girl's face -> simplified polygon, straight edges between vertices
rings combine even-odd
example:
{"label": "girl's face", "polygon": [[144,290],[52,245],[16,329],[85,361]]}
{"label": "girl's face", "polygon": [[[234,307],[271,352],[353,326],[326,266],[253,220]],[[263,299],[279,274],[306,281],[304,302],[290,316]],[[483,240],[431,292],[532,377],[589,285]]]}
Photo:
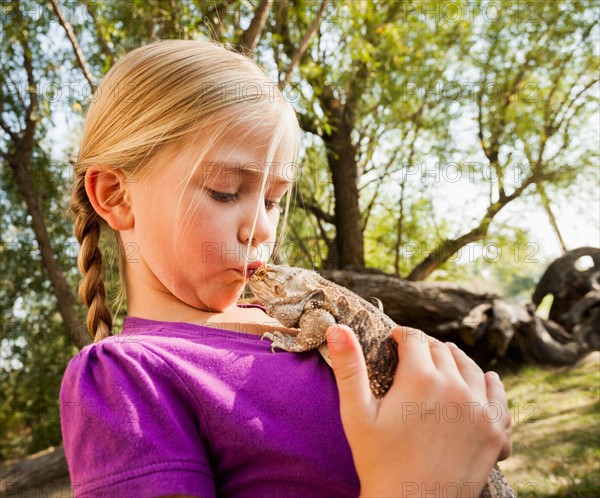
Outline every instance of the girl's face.
{"label": "girl's face", "polygon": [[[155,171],[147,178],[130,182],[131,203],[134,219],[133,228],[122,233],[127,255],[126,270],[127,292],[137,304],[162,302],[163,297],[172,302],[173,297],[191,307],[206,311],[221,311],[235,303],[245,284],[244,264],[268,261],[273,249],[281,208],[279,204],[292,185],[293,144],[283,141],[266,175],[264,161],[268,145],[252,139],[239,142],[239,134],[233,132],[212,146],[191,178],[187,180],[200,152],[199,147],[171,147],[159,153]],[[255,216],[256,223],[251,243],[248,245]],[[261,194],[263,180],[267,183]]]}

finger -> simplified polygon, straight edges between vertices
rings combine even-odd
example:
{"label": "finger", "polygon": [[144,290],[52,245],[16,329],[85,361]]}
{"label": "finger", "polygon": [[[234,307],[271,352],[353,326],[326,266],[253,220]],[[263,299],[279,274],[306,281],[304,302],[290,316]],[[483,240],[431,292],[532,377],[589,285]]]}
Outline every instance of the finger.
{"label": "finger", "polygon": [[501,461],[506,459],[510,456],[512,451],[511,432],[509,429],[505,434],[505,437],[504,442],[502,448],[498,457],[498,461]]}
{"label": "finger", "polygon": [[460,373],[457,366],[452,352],[448,346],[435,338],[430,338],[429,342],[431,357],[436,368],[443,374],[445,378],[454,378],[462,380]]}
{"label": "finger", "polygon": [[504,441],[498,459],[502,460],[508,457],[511,451],[511,443],[510,439],[512,420],[508,406],[507,396],[503,385],[499,377],[496,372],[490,371],[484,375],[486,384],[489,407],[495,411],[496,415],[490,415],[491,410],[488,411],[488,417],[494,416],[493,422],[501,425],[504,435]]}
{"label": "finger", "polygon": [[407,327],[395,327],[392,331],[392,336],[398,345],[398,354],[399,358],[398,371],[408,373],[420,370],[431,370],[435,369],[428,341],[427,335],[420,330]]}
{"label": "finger", "polygon": [[344,325],[334,325],[327,329],[327,341],[340,400],[340,407],[342,420],[346,429],[351,431],[363,427],[366,420],[373,421],[376,415],[375,400],[370,388],[365,358],[358,340],[352,330]]}
{"label": "finger", "polygon": [[482,369],[463,351],[453,343],[446,343],[454,358],[455,363],[461,376],[469,386],[476,396],[480,399],[487,397],[487,390],[486,381]]}

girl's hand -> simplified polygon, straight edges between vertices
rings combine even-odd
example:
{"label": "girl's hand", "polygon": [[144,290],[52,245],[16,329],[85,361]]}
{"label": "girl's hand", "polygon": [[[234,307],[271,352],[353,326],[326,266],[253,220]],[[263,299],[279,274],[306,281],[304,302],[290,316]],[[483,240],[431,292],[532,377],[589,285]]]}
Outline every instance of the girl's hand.
{"label": "girl's hand", "polygon": [[370,391],[365,360],[356,336],[347,326],[337,325],[328,329],[328,343],[340,399],[341,418],[361,484],[361,497],[434,496],[479,496],[494,464],[510,454],[511,419],[503,386],[495,372],[484,373],[470,358],[455,345],[442,343],[415,329],[399,327],[391,331],[398,345],[399,363],[392,387],[382,399],[376,399]]}

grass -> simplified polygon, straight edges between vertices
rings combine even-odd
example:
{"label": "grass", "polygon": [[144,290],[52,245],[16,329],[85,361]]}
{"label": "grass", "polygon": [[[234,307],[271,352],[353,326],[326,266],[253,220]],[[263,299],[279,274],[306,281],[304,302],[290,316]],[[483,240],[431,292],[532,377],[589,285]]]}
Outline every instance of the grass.
{"label": "grass", "polygon": [[600,496],[600,353],[594,352],[573,366],[556,368],[552,367],[526,366],[516,370],[499,371],[505,386],[513,416],[513,448],[511,457],[499,465],[519,497],[590,498]]}

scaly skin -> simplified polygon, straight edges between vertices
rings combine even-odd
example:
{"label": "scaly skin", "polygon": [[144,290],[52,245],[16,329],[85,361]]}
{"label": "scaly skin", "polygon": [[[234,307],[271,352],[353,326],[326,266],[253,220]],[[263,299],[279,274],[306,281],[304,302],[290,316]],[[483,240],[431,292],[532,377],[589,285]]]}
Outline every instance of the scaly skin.
{"label": "scaly skin", "polygon": [[[288,266],[266,265],[257,269],[249,280],[249,286],[258,300],[266,309],[266,313],[287,327],[301,329],[297,336],[276,332],[262,334],[272,341],[271,350],[277,348],[292,352],[301,352],[316,348],[331,367],[326,338],[326,330],[330,325],[344,324],[350,327],[357,336],[364,353],[372,392],[376,397],[381,398],[391,386],[398,363],[397,345],[391,336],[391,329],[397,326],[382,310],[345,288],[325,279],[313,271]],[[506,481],[499,468],[495,466],[481,494],[481,498],[514,498],[515,494]]]}

